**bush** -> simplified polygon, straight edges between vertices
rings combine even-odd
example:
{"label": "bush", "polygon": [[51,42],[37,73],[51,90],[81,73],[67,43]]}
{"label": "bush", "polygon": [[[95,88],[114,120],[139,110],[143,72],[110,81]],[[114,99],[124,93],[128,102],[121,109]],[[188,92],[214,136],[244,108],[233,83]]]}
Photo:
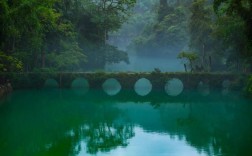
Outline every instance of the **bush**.
{"label": "bush", "polygon": [[23,66],[22,62],[15,58],[11,56],[6,55],[4,52],[0,51],[0,72],[11,72],[22,71],[23,67]]}

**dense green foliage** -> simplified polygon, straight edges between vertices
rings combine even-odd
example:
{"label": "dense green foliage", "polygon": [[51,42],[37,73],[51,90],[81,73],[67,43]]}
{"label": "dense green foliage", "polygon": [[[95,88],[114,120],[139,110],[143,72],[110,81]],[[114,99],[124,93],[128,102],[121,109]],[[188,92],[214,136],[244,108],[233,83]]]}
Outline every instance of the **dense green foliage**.
{"label": "dense green foliage", "polygon": [[[193,70],[193,65],[194,61],[198,59],[198,55],[194,52],[186,52],[182,51],[184,52],[179,53],[178,58],[181,59],[185,59],[189,62],[191,70],[192,72]],[[187,71],[187,68],[185,64],[185,71]]]}
{"label": "dense green foliage", "polygon": [[[135,0],[114,1],[112,0],[97,0],[95,1],[89,0],[25,0],[15,1],[1,0],[0,3],[0,41],[1,59],[9,58],[1,63],[1,71],[8,69],[3,66],[8,66],[8,64],[16,64],[20,61],[17,69],[21,68],[22,63],[25,71],[33,71],[47,68],[48,69],[57,71],[82,70],[103,68],[106,63],[110,63],[124,61],[128,62],[127,54],[119,50],[115,47],[109,46],[106,42],[108,32],[120,28],[123,22],[128,18],[130,10],[134,6]],[[17,71],[13,67],[7,71]]]}
{"label": "dense green foliage", "polygon": [[[190,30],[189,32],[191,39],[190,38],[191,48],[195,49],[201,56],[200,64],[206,68],[210,66],[212,71],[220,70],[231,71],[246,72],[251,71],[252,64],[251,59],[251,49],[252,45],[250,39],[246,37],[251,28],[246,27],[246,20],[235,11],[237,6],[230,3],[237,3],[234,1],[224,1],[216,0],[212,3],[208,3],[204,0],[195,0],[192,4],[191,10],[192,14],[189,24],[190,26]],[[251,12],[251,5],[244,1],[243,5],[249,10],[249,8]],[[213,12],[216,11],[217,15]]]}
{"label": "dense green foliage", "polygon": [[251,71],[252,67],[252,18],[251,20],[252,14],[252,2],[249,0],[236,1],[218,0],[214,0],[214,9],[218,16],[218,19],[216,23],[215,32],[217,34],[217,38],[224,44],[218,49],[224,49],[222,54],[228,55],[227,60],[228,66],[237,71],[242,71],[244,72]]}
{"label": "dense green foliage", "polygon": [[[194,51],[198,56],[193,65],[188,62],[192,69],[197,66],[203,68],[203,71],[230,71],[249,72],[252,68],[252,2],[248,0],[237,1],[219,0],[150,0],[146,1],[138,0],[126,0],[122,1],[104,0],[24,0],[16,1],[0,0],[0,48],[1,54],[0,71],[16,71],[20,70],[27,71],[85,71],[103,69],[106,64],[124,62],[129,63],[128,54],[121,49],[126,50],[126,45],[130,45],[127,50],[132,51],[136,53],[138,57],[171,57],[176,58],[181,51]],[[119,47],[112,46],[111,42],[117,42]]]}
{"label": "dense green foliage", "polygon": [[14,57],[5,55],[4,53],[0,51],[0,71],[3,72],[14,71],[18,71],[22,70],[22,68],[23,66],[21,61],[19,61],[16,59]]}
{"label": "dense green foliage", "polygon": [[[150,22],[144,28],[141,34],[135,38],[133,43],[131,45],[136,52],[140,56],[149,56],[154,57],[174,55],[174,51],[180,51],[185,47],[188,40],[187,29],[187,10],[186,6],[189,1],[185,1],[181,2],[179,1],[170,4],[170,1],[161,0],[157,7],[157,5],[148,6],[152,12],[147,15],[152,18],[148,22],[144,21],[146,23]],[[142,15],[146,16],[146,14]]]}
{"label": "dense green foliage", "polygon": [[245,26],[246,34],[250,42],[252,42],[252,5],[252,1],[250,0],[235,0],[231,1],[225,0],[214,0],[214,8],[216,12],[221,12],[220,14],[234,15],[239,16],[241,17],[245,24]]}
{"label": "dense green foliage", "polygon": [[187,0],[183,1],[175,0],[161,0],[155,5],[149,6],[149,10],[152,10],[151,15],[154,16],[143,29],[140,34],[136,37],[131,45],[136,53],[141,57],[147,56],[164,57],[170,58],[169,57],[176,56],[182,51],[195,51],[199,56],[193,65],[203,67],[205,71],[228,71],[249,72],[252,68],[252,53],[251,30],[252,32],[251,19],[252,15],[251,2],[247,0],[239,1],[215,0]]}

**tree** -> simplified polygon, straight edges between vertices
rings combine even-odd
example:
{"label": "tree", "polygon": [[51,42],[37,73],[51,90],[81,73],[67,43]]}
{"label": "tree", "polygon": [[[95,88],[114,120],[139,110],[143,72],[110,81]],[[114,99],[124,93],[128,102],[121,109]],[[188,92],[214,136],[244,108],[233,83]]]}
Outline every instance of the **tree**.
{"label": "tree", "polygon": [[0,72],[7,72],[14,71],[18,72],[16,71],[21,71],[23,69],[23,65],[22,62],[15,58],[11,56],[6,55],[2,52],[0,50]]}
{"label": "tree", "polygon": [[225,25],[229,27],[224,28],[219,25],[222,31],[218,31],[220,35],[224,41],[225,44],[228,49],[231,49],[228,60],[229,64],[233,64],[237,65],[233,68],[238,71],[242,71],[246,72],[252,70],[252,52],[251,54],[252,48],[252,18],[251,20],[252,14],[252,1],[248,0],[241,0],[243,1],[237,0],[230,1],[224,0],[214,0],[214,9],[217,14],[219,17],[219,19],[225,19],[222,21],[227,22],[227,19],[232,19]]}
{"label": "tree", "polygon": [[153,57],[174,56],[185,47],[188,40],[187,30],[186,25],[187,27],[187,20],[186,9],[183,3],[169,3],[165,0],[160,0],[158,9],[158,13],[156,16],[156,20],[153,21],[153,23],[148,25],[140,36],[135,38],[134,43],[134,47],[138,55],[141,56]]}
{"label": "tree", "polygon": [[[193,66],[194,62],[198,59],[198,55],[194,52],[186,52],[182,51],[182,53],[181,51],[177,57],[179,59],[186,59],[189,63],[191,70],[192,73],[194,70]],[[186,69],[186,66],[185,67]]]}
{"label": "tree", "polygon": [[[114,48],[110,48],[106,42],[108,32],[119,28],[129,15],[130,9],[134,6],[135,0],[114,1],[112,0],[28,0],[13,1],[3,0],[0,3],[0,50],[7,56],[12,56],[22,62],[26,71],[31,71],[43,68],[51,68],[57,70],[68,70],[73,69],[78,70],[82,70],[88,60],[89,64],[97,63],[99,68],[103,68],[107,60],[114,62],[123,61],[127,61],[127,54],[121,55],[122,51],[117,50]],[[111,49],[113,50],[115,56],[111,57]],[[92,48],[90,49],[88,44],[92,44]],[[68,60],[67,58],[71,58],[73,60]]]}
{"label": "tree", "polygon": [[26,0],[14,1],[9,1],[3,0],[0,4],[1,8],[4,8],[0,18],[3,19],[1,26],[2,30],[0,34],[3,35],[1,42],[1,49],[5,54],[10,55],[15,55],[18,59],[22,61],[27,71],[34,68],[39,66],[39,57],[43,51],[42,51],[45,41],[45,37],[47,32],[53,29],[59,16],[59,14],[53,9],[55,2],[54,0],[38,1],[33,0],[31,1]]}
{"label": "tree", "polygon": [[202,59],[201,62],[202,66],[206,66],[207,65],[206,61],[206,57],[211,55],[212,45],[212,40],[211,36],[212,30],[212,24],[213,24],[212,20],[212,16],[210,8],[206,5],[206,1],[204,0],[194,0],[192,4],[190,9],[192,13],[189,22],[190,46],[192,50],[193,49],[199,54]]}
{"label": "tree", "polygon": [[[108,32],[117,30],[127,19],[130,15],[131,10],[136,2],[135,0],[116,1],[110,0],[97,0],[95,1],[88,1],[88,7],[83,4],[82,12],[83,12],[77,22],[76,28],[78,31],[78,36],[79,42],[81,46],[86,52],[88,60],[88,64],[86,66],[86,70],[100,69],[104,68],[106,63],[117,63],[123,61],[128,62],[127,53],[123,52],[111,47],[107,42],[108,36]],[[111,54],[113,50],[113,57]]]}
{"label": "tree", "polygon": [[245,32],[244,22],[240,17],[236,16],[230,16],[224,15],[226,16],[220,16],[216,22],[213,28],[213,36],[215,39],[215,46],[216,50],[215,54],[217,54],[219,60],[223,59],[225,60],[224,64],[226,65],[228,70],[239,71],[241,71],[246,70],[247,66],[247,60],[249,59],[248,55],[249,49],[249,45]]}
{"label": "tree", "polygon": [[109,31],[111,31],[119,29],[120,27],[127,19],[131,10],[136,2],[136,0],[112,1],[114,0],[96,0],[94,3],[95,6],[96,4],[96,13],[92,18],[93,21],[98,24],[98,29],[102,32],[100,32],[104,38],[103,39],[104,43],[107,39],[107,36]]}
{"label": "tree", "polygon": [[[214,8],[215,12],[216,12],[220,14],[226,13],[226,14],[230,15],[234,14],[239,16],[243,19],[245,23],[245,27],[247,36],[251,43],[252,41],[252,17],[252,1],[250,0],[231,0],[233,1],[225,0],[214,0]],[[221,5],[222,4],[224,5]]]}
{"label": "tree", "polygon": [[47,59],[47,64],[49,65],[48,67],[52,68],[58,71],[76,71],[80,69],[80,66],[81,64],[86,62],[87,60],[86,56],[83,54],[82,50],[79,46],[77,42],[72,42],[60,40],[60,44],[62,47],[62,49],[58,52],[60,53],[55,53],[55,52],[48,54]]}

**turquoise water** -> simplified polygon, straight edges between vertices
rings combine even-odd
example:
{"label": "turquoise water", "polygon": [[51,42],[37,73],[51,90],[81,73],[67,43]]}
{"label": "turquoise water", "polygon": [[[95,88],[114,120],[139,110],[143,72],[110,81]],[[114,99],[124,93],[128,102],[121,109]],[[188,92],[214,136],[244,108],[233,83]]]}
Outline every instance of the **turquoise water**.
{"label": "turquoise water", "polygon": [[122,91],[115,96],[110,96],[102,91],[90,91],[46,89],[42,90],[22,90],[16,91],[0,102],[0,156],[77,156],[96,155],[101,156],[105,155],[114,156],[219,156],[252,156],[252,102],[243,98],[236,93],[230,93],[223,95],[220,91],[212,92],[208,95],[202,94],[197,91],[192,91],[188,93],[184,93],[177,97],[170,97],[165,94],[157,92],[153,92],[145,97],[139,96],[133,91]]}

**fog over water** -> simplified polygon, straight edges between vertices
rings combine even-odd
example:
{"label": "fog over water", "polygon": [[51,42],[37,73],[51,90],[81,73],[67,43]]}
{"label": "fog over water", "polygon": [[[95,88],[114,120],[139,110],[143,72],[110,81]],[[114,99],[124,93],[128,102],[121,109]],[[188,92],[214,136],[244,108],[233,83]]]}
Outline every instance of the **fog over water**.
{"label": "fog over water", "polygon": [[[184,66],[182,62],[177,57],[181,50],[188,50],[187,44],[179,44],[179,47],[175,47],[177,46],[172,43],[167,47],[163,47],[161,43],[166,39],[161,39],[161,41],[156,41],[156,48],[152,49],[150,43],[143,46],[147,50],[137,50],[136,45],[139,44],[135,41],[141,38],[144,40],[150,37],[144,35],[147,31],[151,31],[153,25],[158,22],[158,12],[155,11],[159,5],[159,1],[154,1],[150,0],[149,2],[139,1],[138,0],[132,15],[122,26],[118,31],[114,32],[110,32],[108,38],[107,43],[111,45],[116,47],[121,50],[127,52],[129,60],[129,64],[124,62],[112,64],[106,64],[105,71],[112,72],[125,72],[129,71],[140,72],[149,72],[154,71],[155,68],[159,69],[162,72],[177,72],[184,71]],[[148,51],[151,51],[152,56],[148,56]],[[183,43],[187,43],[187,38],[185,38]],[[148,35],[152,35],[151,32],[148,33]]]}
{"label": "fog over water", "polygon": [[127,64],[123,62],[118,64],[114,64],[106,65],[105,70],[109,72],[131,71],[141,72],[145,72],[154,71],[155,67],[156,68],[160,69],[162,72],[175,72],[184,71],[183,65],[182,62],[175,57],[173,58],[141,58],[134,56],[129,55],[129,58],[130,64]]}

